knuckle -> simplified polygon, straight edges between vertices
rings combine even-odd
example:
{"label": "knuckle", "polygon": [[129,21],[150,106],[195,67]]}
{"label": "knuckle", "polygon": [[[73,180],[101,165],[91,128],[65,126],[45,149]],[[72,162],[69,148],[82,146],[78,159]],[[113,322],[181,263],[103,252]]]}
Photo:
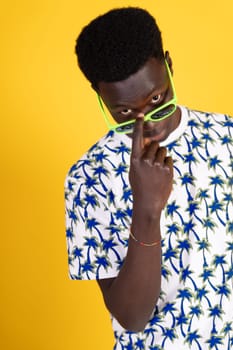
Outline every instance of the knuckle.
{"label": "knuckle", "polygon": [[134,155],[131,159],[131,165],[138,165],[139,163],[139,159],[135,156]]}

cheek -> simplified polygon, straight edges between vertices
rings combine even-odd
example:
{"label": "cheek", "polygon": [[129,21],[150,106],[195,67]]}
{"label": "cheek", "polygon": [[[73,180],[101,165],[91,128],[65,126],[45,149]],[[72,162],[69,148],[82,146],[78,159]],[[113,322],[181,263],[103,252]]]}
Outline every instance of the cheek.
{"label": "cheek", "polygon": [[177,127],[179,123],[175,112],[174,114],[163,121],[162,121],[164,124],[164,128],[165,128],[170,132],[171,132]]}
{"label": "cheek", "polygon": [[117,124],[118,122],[118,124],[123,122],[123,118],[120,117],[115,115],[112,115],[112,117],[115,121]]}

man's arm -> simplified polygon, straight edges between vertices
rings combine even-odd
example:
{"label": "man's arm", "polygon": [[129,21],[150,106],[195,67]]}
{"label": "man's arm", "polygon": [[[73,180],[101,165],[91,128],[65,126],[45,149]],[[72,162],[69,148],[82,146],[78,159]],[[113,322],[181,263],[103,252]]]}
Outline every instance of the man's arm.
{"label": "man's arm", "polygon": [[172,189],[173,171],[172,159],[166,156],[166,149],[159,147],[158,143],[153,141],[146,145],[143,144],[143,119],[139,117],[135,124],[133,139],[129,178],[132,190],[133,200],[133,210],[131,230],[138,243],[130,237],[127,254],[119,274],[116,278],[99,280],[98,283],[102,291],[106,306],[111,313],[123,327],[131,331],[139,331],[143,330],[151,315],[159,297],[161,285],[161,245],[143,246],[138,242],[151,243],[160,240],[161,236],[160,229],[160,222],[161,212],[165,205]]}

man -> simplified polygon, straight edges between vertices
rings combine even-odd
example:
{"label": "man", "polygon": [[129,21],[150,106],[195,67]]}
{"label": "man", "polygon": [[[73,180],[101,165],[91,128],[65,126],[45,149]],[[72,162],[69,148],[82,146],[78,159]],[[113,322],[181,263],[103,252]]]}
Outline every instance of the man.
{"label": "man", "polygon": [[194,111],[176,104],[176,94],[172,79],[172,61],[168,51],[164,53],[160,31],[153,17],[144,9],[130,7],[112,10],[96,18],[83,29],[77,40],[76,51],[79,66],[97,94],[101,111],[111,131],[91,148],[71,169],[66,179],[67,237],[71,279],[96,279],[102,291],[106,306],[111,314],[116,343],[114,349],[229,349],[233,346],[233,222],[232,177],[233,159],[232,120],[228,116]]}

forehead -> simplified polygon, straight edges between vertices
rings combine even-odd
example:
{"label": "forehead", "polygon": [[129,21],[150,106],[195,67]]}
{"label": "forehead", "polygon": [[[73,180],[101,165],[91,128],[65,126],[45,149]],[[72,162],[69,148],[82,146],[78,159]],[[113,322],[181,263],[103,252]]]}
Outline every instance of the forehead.
{"label": "forehead", "polygon": [[113,108],[119,106],[130,106],[136,104],[146,98],[152,94],[160,93],[162,89],[163,90],[167,83],[167,77],[165,64],[161,62],[154,58],[150,58],[146,63],[139,71],[132,75],[128,78],[124,80],[116,82],[100,82],[98,85],[99,93],[107,106]]}

